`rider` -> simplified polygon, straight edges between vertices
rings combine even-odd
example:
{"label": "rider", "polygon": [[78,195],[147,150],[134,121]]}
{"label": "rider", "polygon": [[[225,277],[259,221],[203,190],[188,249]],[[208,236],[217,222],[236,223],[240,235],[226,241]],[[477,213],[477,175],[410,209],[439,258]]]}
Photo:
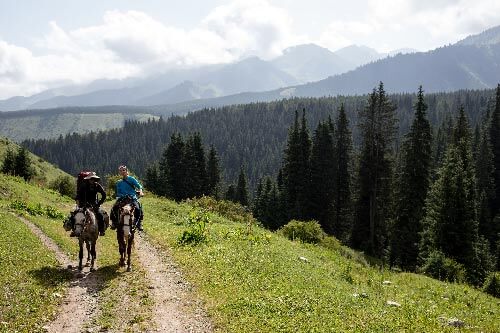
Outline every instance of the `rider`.
{"label": "rider", "polygon": [[130,176],[127,167],[124,165],[120,165],[118,169],[122,179],[116,183],[116,196],[117,200],[112,209],[111,216],[112,223],[110,227],[112,230],[116,228],[118,218],[118,214],[119,202],[126,197],[130,197],[132,201],[131,203],[134,207],[134,225],[136,225],[137,229],[141,231],[143,230],[142,223],[142,213],[140,205],[138,201],[138,195],[141,196],[143,195],[143,188],[137,179],[132,176]]}
{"label": "rider", "polygon": [[[99,235],[104,236],[105,234],[105,226],[104,217],[99,208],[101,204],[105,201],[106,197],[106,193],[100,183],[98,183],[100,177],[95,174],[97,173],[93,172],[86,177],[84,179],[82,186],[80,186],[77,192],[76,199],[77,206],[82,208],[87,207],[91,207],[93,210],[96,216],[98,224]],[[98,199],[98,193],[102,194],[101,195],[101,200]],[[74,235],[73,231],[70,235]]]}

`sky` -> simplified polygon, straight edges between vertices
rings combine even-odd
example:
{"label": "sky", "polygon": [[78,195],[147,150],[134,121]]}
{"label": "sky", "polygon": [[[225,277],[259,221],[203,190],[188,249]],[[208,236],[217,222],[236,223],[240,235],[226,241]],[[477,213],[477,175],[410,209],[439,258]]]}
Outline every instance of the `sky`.
{"label": "sky", "polygon": [[500,0],[314,0],[140,0],[0,0],[0,99],[19,95],[27,96],[49,89],[71,84],[85,84],[98,79],[122,79],[130,77],[142,77],[174,68],[233,62],[249,56],[256,56],[268,60],[280,55],[285,48],[298,44],[313,43],[334,51],[351,44],[368,46],[380,52],[387,52],[403,48],[411,48],[423,51],[454,43],[472,34],[476,34],[500,24]]}

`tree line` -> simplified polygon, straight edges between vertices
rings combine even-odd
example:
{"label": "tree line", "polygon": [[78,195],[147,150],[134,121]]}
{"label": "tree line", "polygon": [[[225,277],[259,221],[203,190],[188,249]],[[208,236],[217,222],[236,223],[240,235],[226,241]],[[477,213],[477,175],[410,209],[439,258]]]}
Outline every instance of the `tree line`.
{"label": "tree line", "polygon": [[[307,109],[307,123],[310,131],[321,121],[325,121],[337,111],[343,103],[351,128],[353,144],[357,149],[361,143],[360,128],[354,125],[358,122],[358,111],[364,107],[368,96],[340,96],[319,98],[293,98],[267,103],[256,103],[228,106],[215,109],[206,109],[191,113],[183,117],[177,116],[144,122],[126,121],[123,128],[86,134],[78,134],[74,133],[48,140],[30,140],[22,143],[26,148],[71,174],[76,174],[82,169],[92,169],[102,175],[114,174],[117,165],[126,164],[139,176],[144,178],[148,167],[152,162],[160,159],[165,147],[169,144],[173,134],[178,133],[185,136],[198,131],[208,146],[214,146],[219,155],[224,192],[230,184],[237,182],[242,166],[247,177],[250,198],[254,194],[259,180],[267,175],[277,176],[286,145],[288,129],[293,123],[295,110]],[[449,118],[462,104],[473,127],[479,123],[488,106],[488,102],[494,94],[493,90],[484,90],[470,91],[464,90],[459,92],[431,94],[426,95],[429,122],[437,129],[443,123],[448,124]],[[389,99],[397,106],[398,129],[396,139],[397,146],[402,137],[408,130],[413,118],[412,105],[416,94],[390,94]],[[438,153],[437,157],[442,157],[442,153]],[[441,136],[445,134],[444,127]]]}

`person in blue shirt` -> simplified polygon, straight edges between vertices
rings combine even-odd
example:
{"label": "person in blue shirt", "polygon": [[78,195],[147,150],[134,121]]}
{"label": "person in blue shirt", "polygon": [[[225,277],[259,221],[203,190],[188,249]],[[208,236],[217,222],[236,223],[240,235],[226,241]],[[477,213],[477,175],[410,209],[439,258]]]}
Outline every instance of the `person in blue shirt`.
{"label": "person in blue shirt", "polygon": [[131,199],[131,203],[134,207],[134,223],[139,231],[143,231],[142,222],[142,212],[141,207],[138,201],[138,197],[143,196],[143,188],[137,179],[132,176],[130,176],[127,168],[125,165],[121,165],[118,169],[122,179],[116,183],[116,198],[117,200],[112,209],[111,214],[112,225],[110,227],[112,230],[116,228],[118,217],[118,213],[119,203],[124,199],[128,197]]}

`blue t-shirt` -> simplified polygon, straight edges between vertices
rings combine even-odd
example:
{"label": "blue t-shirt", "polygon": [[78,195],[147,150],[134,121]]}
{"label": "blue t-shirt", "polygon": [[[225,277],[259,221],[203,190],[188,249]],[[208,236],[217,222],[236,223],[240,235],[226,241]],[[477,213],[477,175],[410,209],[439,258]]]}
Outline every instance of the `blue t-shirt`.
{"label": "blue t-shirt", "polygon": [[[142,185],[138,182],[138,180],[131,176],[127,176],[126,181],[127,179],[127,184],[123,179],[119,180],[116,184],[116,198],[120,198],[124,197],[128,195],[132,197],[133,199],[137,200],[137,196],[135,191],[136,189],[138,190],[142,189]],[[129,182],[132,186],[128,185]]]}

